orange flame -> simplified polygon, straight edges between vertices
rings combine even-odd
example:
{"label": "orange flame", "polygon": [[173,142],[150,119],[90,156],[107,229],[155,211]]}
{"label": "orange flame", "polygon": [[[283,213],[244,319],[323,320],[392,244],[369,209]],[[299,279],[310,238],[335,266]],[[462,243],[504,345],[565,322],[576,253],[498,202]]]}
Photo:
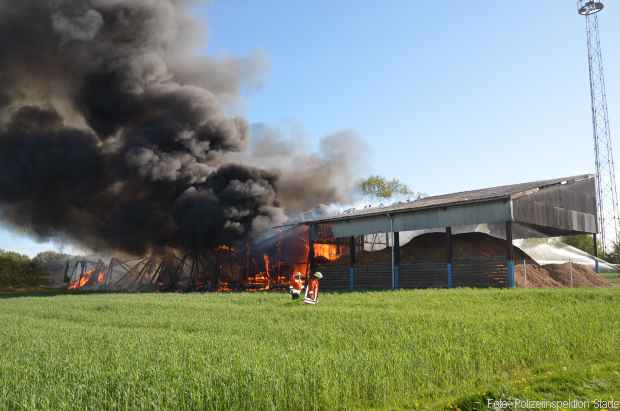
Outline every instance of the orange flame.
{"label": "orange flame", "polygon": [[281,274],[274,276],[272,283],[274,287],[279,288],[285,288],[289,286],[290,280],[289,276]]}
{"label": "orange flame", "polygon": [[262,272],[254,275],[248,276],[246,280],[246,286],[248,291],[262,291],[270,289],[270,281],[269,276]]}
{"label": "orange flame", "polygon": [[307,262],[302,263],[294,264],[293,267],[291,274],[295,274],[298,272],[302,274],[305,277],[307,273],[308,266]]}
{"label": "orange flame", "polygon": [[230,282],[223,280],[220,279],[218,283],[217,290],[217,292],[232,292],[233,290],[231,286]]}
{"label": "orange flame", "polygon": [[96,281],[97,284],[102,285],[105,283],[105,272],[99,272],[95,278],[95,269],[86,272],[77,280],[71,281],[68,286],[68,290],[78,290],[85,287],[91,283]]}
{"label": "orange flame", "polygon": [[339,259],[341,255],[338,250],[338,246],[334,244],[328,244],[314,243],[314,253],[315,257],[322,257],[330,261],[335,261]]}
{"label": "orange flame", "polygon": [[265,273],[269,276],[270,270],[270,259],[268,255],[266,254],[263,255],[263,260],[265,269]]}

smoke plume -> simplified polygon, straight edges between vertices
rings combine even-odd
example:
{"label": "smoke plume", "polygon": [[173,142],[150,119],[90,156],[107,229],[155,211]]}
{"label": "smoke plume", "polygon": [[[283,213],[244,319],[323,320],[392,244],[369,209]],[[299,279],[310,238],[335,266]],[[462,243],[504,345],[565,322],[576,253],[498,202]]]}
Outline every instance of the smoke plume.
{"label": "smoke plume", "polygon": [[284,141],[264,135],[248,150],[249,126],[244,119],[227,115],[227,108],[237,102],[241,88],[257,85],[267,62],[259,53],[243,58],[215,59],[194,54],[201,28],[185,13],[186,0],[22,0],[0,2],[0,217],[5,222],[25,230],[41,239],[63,237],[95,249],[113,249],[138,254],[160,247],[190,248],[210,247],[223,242],[233,242],[284,221],[289,210],[298,211],[318,203],[339,201],[352,176],[350,164],[355,161],[350,145],[360,146],[351,132],[325,137],[319,154],[309,155],[296,151],[276,150]]}
{"label": "smoke plume", "polygon": [[323,137],[320,141],[319,152],[310,155],[305,148],[303,136],[298,133],[287,136],[279,130],[263,125],[256,125],[253,129],[253,143],[247,153],[243,153],[245,163],[264,167],[279,176],[276,185],[278,195],[290,215],[298,214],[314,208],[333,203],[350,203],[356,177],[363,173],[362,166],[366,163],[367,146],[354,130],[342,130]]}

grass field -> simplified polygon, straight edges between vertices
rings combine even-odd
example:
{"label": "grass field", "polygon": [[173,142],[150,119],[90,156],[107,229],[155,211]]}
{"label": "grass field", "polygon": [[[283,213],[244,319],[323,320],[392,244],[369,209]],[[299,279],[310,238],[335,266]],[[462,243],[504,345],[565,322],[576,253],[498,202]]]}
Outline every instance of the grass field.
{"label": "grass field", "polygon": [[173,409],[482,409],[486,398],[559,399],[620,399],[620,288],[606,289],[403,291],[322,295],[319,306],[305,306],[291,302],[285,294],[191,294],[0,296],[0,409]]}

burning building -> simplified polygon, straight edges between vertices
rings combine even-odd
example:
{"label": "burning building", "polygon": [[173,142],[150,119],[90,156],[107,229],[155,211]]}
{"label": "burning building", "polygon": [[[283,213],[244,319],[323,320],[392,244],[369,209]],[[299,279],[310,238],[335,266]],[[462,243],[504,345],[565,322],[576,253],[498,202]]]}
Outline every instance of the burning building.
{"label": "burning building", "polygon": [[[272,254],[249,251],[245,244],[257,244],[269,229],[315,204],[341,201],[353,181],[356,156],[351,147],[363,147],[353,131],[336,132],[323,138],[318,153],[306,154],[269,127],[251,125],[234,111],[243,90],[257,83],[266,64],[260,52],[243,58],[215,58],[198,54],[202,29],[186,9],[192,1],[176,0],[146,1],[126,0],[25,0],[0,4],[0,218],[1,222],[41,240],[61,239],[103,255],[134,255],[128,276],[154,277],[161,288],[230,288],[244,280],[250,287],[265,288],[265,278],[275,275],[283,283],[284,265]],[[155,275],[142,256],[162,267]],[[89,270],[72,269],[84,282]],[[251,273],[255,279],[243,280]]]}
{"label": "burning building", "polygon": [[213,249],[205,249],[200,252],[181,255],[172,253],[122,261],[113,257],[107,264],[102,261],[79,261],[67,266],[68,290],[105,291],[216,291],[223,292],[244,290],[251,291],[283,290],[288,289],[290,276],[295,273],[300,273],[305,277],[309,270],[308,228],[296,227],[285,230],[271,232],[259,241],[238,242],[235,246],[221,245]]}
{"label": "burning building", "polygon": [[[491,188],[428,198],[409,203],[403,203],[387,207],[371,208],[336,216],[315,219],[277,228],[252,241],[244,241],[181,257],[171,256],[157,263],[151,259],[140,260],[135,266],[116,273],[94,265],[90,269],[76,263],[80,276],[74,276],[70,288],[101,289],[102,285],[114,290],[200,290],[229,291],[236,290],[259,291],[286,289],[292,274],[299,272],[305,277],[312,271],[321,271],[324,275],[322,288],[334,290],[367,289],[468,287],[504,287],[527,286],[527,271],[529,266],[531,286],[562,286],[554,276],[562,271],[543,269],[523,250],[513,245],[513,239],[589,233],[596,236],[593,176],[586,175]],[[593,272],[584,276],[594,286],[605,284]],[[451,224],[446,228],[437,227],[443,224]]]}
{"label": "burning building", "polygon": [[[251,125],[233,110],[242,90],[256,83],[265,64],[260,54],[239,58],[216,59],[199,54],[200,27],[187,10],[190,0],[19,0],[0,4],[0,218],[3,223],[41,240],[62,239],[102,254],[136,256],[127,259],[79,263],[66,271],[73,289],[176,289],[262,290],[285,287],[289,274],[321,268],[326,274],[325,284],[331,288],[390,287],[415,283],[418,273],[457,285],[469,266],[456,261],[451,250],[445,262],[401,264],[398,243],[401,231],[478,224],[502,225],[509,240],[515,228],[534,227],[546,234],[595,233],[592,177],[584,176],[429,198],[409,204],[355,212],[349,215],[309,221],[270,233],[271,227],[286,224],[290,217],[321,204],[345,203],[364,153],[364,146],[352,131],[337,132],[322,139],[318,153],[309,155],[268,127]],[[389,232],[390,263],[359,265],[368,237]],[[490,263],[511,285],[512,245],[501,259]]]}

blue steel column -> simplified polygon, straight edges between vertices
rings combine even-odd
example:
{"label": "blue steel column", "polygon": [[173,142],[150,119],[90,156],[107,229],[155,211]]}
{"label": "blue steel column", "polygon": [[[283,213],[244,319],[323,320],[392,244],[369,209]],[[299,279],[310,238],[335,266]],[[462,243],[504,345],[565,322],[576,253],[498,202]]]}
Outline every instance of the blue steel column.
{"label": "blue steel column", "polygon": [[506,236],[507,258],[507,282],[509,288],[516,288],[515,277],[514,252],[513,242],[512,227],[512,222],[508,221],[506,224]]}
{"label": "blue steel column", "polygon": [[452,231],[451,227],[446,227],[447,240],[448,246],[448,262],[447,266],[448,282],[448,288],[453,288],[453,248],[452,235]]}
{"label": "blue steel column", "polygon": [[393,243],[391,249],[389,242],[389,234],[394,234],[393,223],[393,219],[391,215],[387,214],[389,221],[389,230],[386,234],[386,247],[390,249],[391,259],[391,288],[396,290],[396,275],[395,256]]}
{"label": "blue steel column", "polygon": [[595,267],[595,272],[597,273],[601,272],[599,270],[598,251],[598,248],[597,235],[595,232],[593,235],[593,251]]}
{"label": "blue steel column", "polygon": [[355,237],[353,236],[354,237],[350,237],[350,255],[349,278],[349,289],[352,290],[355,288],[355,268],[356,256]]}
{"label": "blue steel column", "polygon": [[393,238],[394,258],[394,265],[395,281],[394,288],[399,289],[400,287],[400,251],[399,232],[393,232]]}

